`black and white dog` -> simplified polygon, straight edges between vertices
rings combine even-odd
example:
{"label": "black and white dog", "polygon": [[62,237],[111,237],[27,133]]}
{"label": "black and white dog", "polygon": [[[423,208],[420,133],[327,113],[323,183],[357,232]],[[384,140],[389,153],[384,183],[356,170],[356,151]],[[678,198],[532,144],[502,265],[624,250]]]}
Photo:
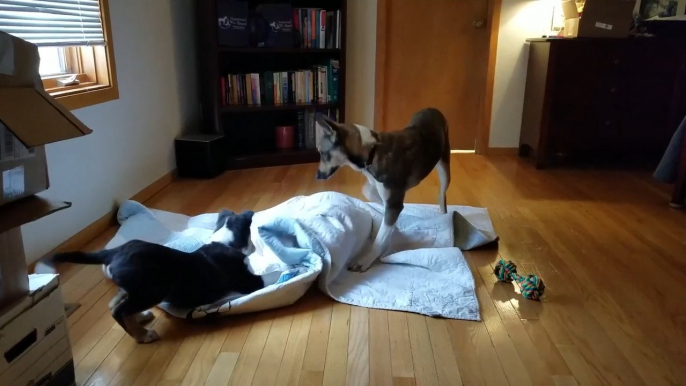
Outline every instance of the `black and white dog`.
{"label": "black and white dog", "polygon": [[232,292],[248,294],[264,287],[263,279],[251,273],[246,264],[246,258],[254,249],[250,240],[250,227],[254,212],[248,211],[238,214],[225,210],[219,214],[215,231],[210,242],[192,253],[183,252],[161,245],[138,240],[132,240],[116,248],[94,252],[72,252],[57,254],[42,263],[42,271],[53,270],[56,264],[67,262],[78,264],[102,264],[104,272],[120,289],[110,303],[111,314],[118,324],[139,343],[149,343],[160,339],[155,330],[148,330],[141,325],[154,317],[149,309],[163,302],[182,308],[193,308],[215,302]]}
{"label": "black and white dog", "polygon": [[417,185],[430,174],[433,169],[437,169],[440,182],[438,202],[442,214],[447,212],[446,192],[450,183],[450,150],[447,119],[438,109],[428,108],[415,113],[406,127],[401,130],[386,132],[377,132],[363,126],[336,122],[323,115],[318,115],[316,126],[317,148],[320,153],[320,162],[316,177],[320,179],[327,179],[342,166],[348,166],[361,173],[366,177],[367,181],[363,188],[363,194],[368,200],[384,205],[384,219],[372,246],[368,253],[360,258],[348,268],[352,271],[366,271],[376,260],[389,252],[391,245],[391,238],[396,226],[396,222],[404,206],[404,200],[406,192]]}

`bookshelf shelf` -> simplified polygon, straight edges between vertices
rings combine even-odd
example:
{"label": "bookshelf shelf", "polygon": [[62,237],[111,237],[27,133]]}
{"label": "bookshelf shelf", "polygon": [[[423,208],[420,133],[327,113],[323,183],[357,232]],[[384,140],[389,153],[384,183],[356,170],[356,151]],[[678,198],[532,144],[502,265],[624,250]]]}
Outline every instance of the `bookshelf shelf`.
{"label": "bookshelf shelf", "polygon": [[293,149],[291,150],[274,150],[255,153],[251,154],[233,155],[229,158],[227,167],[230,169],[239,169],[255,167],[259,167],[274,166],[274,163],[284,165],[289,164],[308,163],[319,162],[319,153],[315,150],[301,149]]}
{"label": "bookshelf shelf", "polygon": [[[319,154],[313,147],[315,112],[328,113],[345,121],[347,0],[251,0],[247,3],[249,15],[260,12],[259,8],[269,4],[289,4],[293,12],[294,37],[301,39],[297,47],[227,47],[224,34],[220,43],[217,19],[220,7],[226,10],[223,0],[196,0],[198,52],[198,73],[200,81],[200,99],[202,111],[202,133],[223,135],[222,152],[227,170],[318,162]],[[288,150],[276,150],[276,127],[293,125],[296,149]],[[297,26],[310,28],[310,21],[317,19],[310,40],[306,40],[306,32]],[[320,100],[317,104],[295,104],[295,100]],[[278,104],[285,94],[291,103]],[[319,36],[315,34],[316,25],[321,27]],[[308,48],[314,46],[339,48]],[[331,31],[335,31],[335,35],[326,35]],[[319,86],[323,78],[325,86]],[[337,88],[329,88],[337,83]],[[247,85],[254,87],[248,91]],[[283,87],[276,89],[278,83]],[[305,19],[307,24],[300,24]]]}
{"label": "bookshelf shelf", "polygon": [[337,103],[329,103],[325,104],[292,104],[270,105],[255,106],[235,105],[222,106],[222,112],[231,112],[235,113],[244,112],[260,112],[283,111],[294,111],[320,109],[331,109],[336,108],[340,105]]}
{"label": "bookshelf shelf", "polygon": [[268,48],[246,47],[225,47],[219,46],[216,51],[223,53],[247,53],[270,54],[338,54],[342,51],[339,49],[327,49],[305,48]]}

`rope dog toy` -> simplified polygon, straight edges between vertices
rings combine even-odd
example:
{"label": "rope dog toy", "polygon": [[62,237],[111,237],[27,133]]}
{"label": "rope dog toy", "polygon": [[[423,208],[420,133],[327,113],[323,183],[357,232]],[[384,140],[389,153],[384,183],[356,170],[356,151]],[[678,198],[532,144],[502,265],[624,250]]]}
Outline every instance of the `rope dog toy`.
{"label": "rope dog toy", "polygon": [[521,293],[525,298],[533,300],[539,300],[544,293],[545,285],[542,279],[535,275],[522,276],[518,274],[516,265],[511,261],[506,261],[501,259],[495,266],[494,273],[499,281],[504,282],[510,282],[514,281],[520,287]]}

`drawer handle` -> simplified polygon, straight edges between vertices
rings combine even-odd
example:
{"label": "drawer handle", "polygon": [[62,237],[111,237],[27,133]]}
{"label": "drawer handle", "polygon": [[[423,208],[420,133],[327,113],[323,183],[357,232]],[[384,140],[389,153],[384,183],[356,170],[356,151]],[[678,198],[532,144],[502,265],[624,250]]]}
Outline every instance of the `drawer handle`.
{"label": "drawer handle", "polygon": [[610,126],[612,122],[611,120],[606,120],[605,123],[606,126]]}
{"label": "drawer handle", "polygon": [[616,93],[617,91],[617,87],[611,87],[610,92],[612,93]]}
{"label": "drawer handle", "polygon": [[618,65],[620,62],[620,60],[618,59],[616,59],[612,62],[616,65]]}

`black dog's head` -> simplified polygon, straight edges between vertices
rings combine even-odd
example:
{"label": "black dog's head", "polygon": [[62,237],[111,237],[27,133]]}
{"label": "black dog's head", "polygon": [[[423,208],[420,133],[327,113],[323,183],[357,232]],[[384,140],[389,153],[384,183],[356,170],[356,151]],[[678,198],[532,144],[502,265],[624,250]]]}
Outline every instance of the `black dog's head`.
{"label": "black dog's head", "polygon": [[223,210],[219,213],[214,233],[210,238],[210,242],[216,242],[241,250],[245,255],[249,255],[254,252],[255,248],[250,237],[250,228],[254,212],[248,211],[238,214],[228,210]]}

